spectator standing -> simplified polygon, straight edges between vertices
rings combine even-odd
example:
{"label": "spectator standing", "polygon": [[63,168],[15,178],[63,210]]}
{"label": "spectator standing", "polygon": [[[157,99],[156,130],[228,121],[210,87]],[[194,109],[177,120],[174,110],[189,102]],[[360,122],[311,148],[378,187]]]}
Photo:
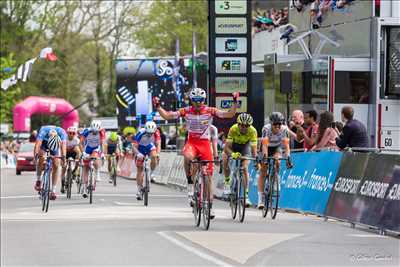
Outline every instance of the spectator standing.
{"label": "spectator standing", "polygon": [[316,111],[314,110],[310,110],[306,112],[305,113],[304,119],[306,126],[307,124],[307,129],[302,131],[302,127],[298,129],[303,132],[302,133],[304,137],[303,148],[306,150],[310,150],[315,144],[318,134],[318,126],[317,121],[318,115]]}
{"label": "spectator standing", "polygon": [[302,149],[303,147],[304,135],[303,136],[304,131],[298,128],[306,129],[306,127],[304,123],[304,115],[302,111],[300,110],[294,110],[292,113],[291,119],[292,119],[289,124],[290,127],[289,132],[291,137],[292,143],[292,148],[295,149]]}
{"label": "spectator standing", "polygon": [[35,129],[34,132],[33,130],[29,138],[29,142],[36,142],[37,132]]}
{"label": "spectator standing", "polygon": [[166,149],[166,136],[164,132],[163,132],[161,127],[157,127],[157,129],[158,129],[160,133],[161,143],[161,148],[162,150]]}
{"label": "spectator standing", "polygon": [[368,141],[367,132],[365,126],[359,121],[353,118],[354,116],[354,109],[350,106],[344,106],[341,111],[341,117],[343,124],[344,122],[343,133],[336,139],[336,143],[339,148],[343,149],[346,147],[364,147],[362,148],[368,147]]}
{"label": "spectator standing", "polygon": [[334,117],[332,113],[328,111],[326,111],[320,114],[320,120],[318,130],[318,134],[317,138],[316,145],[313,146],[312,150],[318,150],[324,148],[330,148],[335,150],[339,150],[336,144],[336,138],[338,137],[338,133],[335,129],[336,125],[334,121]]}

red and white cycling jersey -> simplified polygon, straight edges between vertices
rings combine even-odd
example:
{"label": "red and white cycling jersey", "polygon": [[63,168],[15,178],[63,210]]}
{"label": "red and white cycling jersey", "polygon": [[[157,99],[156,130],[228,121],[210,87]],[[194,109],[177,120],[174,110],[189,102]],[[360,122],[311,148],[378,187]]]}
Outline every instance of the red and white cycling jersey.
{"label": "red and white cycling jersey", "polygon": [[188,131],[189,139],[210,139],[210,131],[209,129],[212,122],[213,116],[220,117],[222,112],[217,109],[213,107],[209,107],[205,105],[203,105],[198,112],[192,106],[179,109],[178,111],[174,112],[175,118],[183,117],[186,121],[186,128]]}

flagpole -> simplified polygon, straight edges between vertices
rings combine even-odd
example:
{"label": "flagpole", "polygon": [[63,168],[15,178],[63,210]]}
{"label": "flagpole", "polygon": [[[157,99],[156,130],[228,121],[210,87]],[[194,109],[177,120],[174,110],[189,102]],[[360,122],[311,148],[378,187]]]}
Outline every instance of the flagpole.
{"label": "flagpole", "polygon": [[197,88],[197,81],[196,64],[196,35],[194,31],[192,34],[192,74],[193,84],[193,88]]}

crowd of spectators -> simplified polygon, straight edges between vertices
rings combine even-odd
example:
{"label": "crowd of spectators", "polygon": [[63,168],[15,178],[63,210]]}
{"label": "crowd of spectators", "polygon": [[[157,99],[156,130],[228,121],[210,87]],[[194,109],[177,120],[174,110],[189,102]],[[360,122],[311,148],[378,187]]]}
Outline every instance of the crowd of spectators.
{"label": "crowd of spectators", "polygon": [[333,113],[326,111],[322,112],[319,116],[315,110],[310,110],[303,113],[301,110],[297,110],[293,111],[289,125],[289,131],[291,139],[291,146],[293,149],[297,149],[309,151],[317,151],[322,149],[337,150],[343,149],[347,147],[360,148],[364,148],[368,147],[368,140],[366,128],[362,123],[354,118],[354,109],[350,106],[346,106],[342,108],[341,115],[341,121],[343,122],[334,121]]}
{"label": "crowd of spectators", "polygon": [[271,31],[275,28],[288,23],[288,16],[289,12],[288,7],[285,7],[285,8],[277,10],[278,9],[272,8],[267,11],[263,11],[256,10],[254,15],[253,16],[253,33],[261,32],[266,30]]}
{"label": "crowd of spectators", "polygon": [[2,166],[11,165],[15,165],[16,161],[16,154],[19,148],[20,144],[20,142],[16,140],[2,140],[0,143],[0,156],[1,164]]}
{"label": "crowd of spectators", "polygon": [[292,0],[292,4],[298,12],[302,12],[309,4],[310,6],[310,15],[312,23],[312,27],[317,30],[321,25],[324,15],[329,11],[337,11],[342,9],[350,4],[355,0]]}

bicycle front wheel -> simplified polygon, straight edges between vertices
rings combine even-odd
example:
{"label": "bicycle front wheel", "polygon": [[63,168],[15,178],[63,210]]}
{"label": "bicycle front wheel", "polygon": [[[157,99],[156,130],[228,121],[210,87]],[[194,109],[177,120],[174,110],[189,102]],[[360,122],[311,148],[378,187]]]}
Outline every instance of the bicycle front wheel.
{"label": "bicycle front wheel", "polygon": [[271,218],[274,219],[276,218],[278,208],[279,200],[279,180],[277,175],[274,175],[274,176],[271,183],[270,190],[270,202],[271,214]]}
{"label": "bicycle front wheel", "polygon": [[89,197],[89,203],[92,204],[93,202],[93,170],[90,170],[89,179],[89,184],[87,188],[88,189]]}
{"label": "bicycle front wheel", "polygon": [[238,205],[237,192],[237,182],[236,178],[233,178],[232,183],[231,190],[229,198],[230,198],[230,204],[232,219],[235,219],[237,214]]}
{"label": "bicycle front wheel", "polygon": [[43,177],[43,185],[41,193],[42,201],[42,211],[47,212],[48,212],[50,196],[50,172],[48,171],[47,170],[45,174]]}
{"label": "bicycle front wheel", "polygon": [[243,181],[243,180],[242,176],[239,180],[239,184],[237,193],[238,197],[238,205],[239,221],[242,222],[244,221],[246,205],[246,186]]}
{"label": "bicycle front wheel", "polygon": [[144,192],[143,191],[144,196],[143,197],[144,201],[144,205],[147,206],[148,206],[148,201],[149,185],[149,181],[148,172],[149,171],[145,170],[145,187],[143,188]]}
{"label": "bicycle front wheel", "polygon": [[69,200],[71,198],[72,184],[72,171],[69,165],[67,173],[67,183],[66,181],[67,189],[67,193],[66,195]]}
{"label": "bicycle front wheel", "polygon": [[117,181],[115,180],[117,180],[116,167],[116,160],[114,157],[113,161],[112,172],[113,185],[115,186],[117,185]]}
{"label": "bicycle front wheel", "polygon": [[267,215],[269,209],[270,201],[270,193],[271,191],[269,189],[269,179],[267,176],[267,179],[265,181],[264,198],[264,206],[262,210],[262,216],[265,218]]}
{"label": "bicycle front wheel", "polygon": [[[201,210],[200,193],[200,184],[198,183],[198,179],[197,179],[194,185],[193,206],[193,211],[194,215],[195,225],[197,228],[200,224],[201,218]],[[187,185],[190,186],[192,185]]]}
{"label": "bicycle front wheel", "polygon": [[203,222],[203,226],[205,230],[208,230],[210,225],[210,220],[211,204],[209,190],[209,182],[207,178],[205,177],[203,177],[202,190],[202,204]]}

